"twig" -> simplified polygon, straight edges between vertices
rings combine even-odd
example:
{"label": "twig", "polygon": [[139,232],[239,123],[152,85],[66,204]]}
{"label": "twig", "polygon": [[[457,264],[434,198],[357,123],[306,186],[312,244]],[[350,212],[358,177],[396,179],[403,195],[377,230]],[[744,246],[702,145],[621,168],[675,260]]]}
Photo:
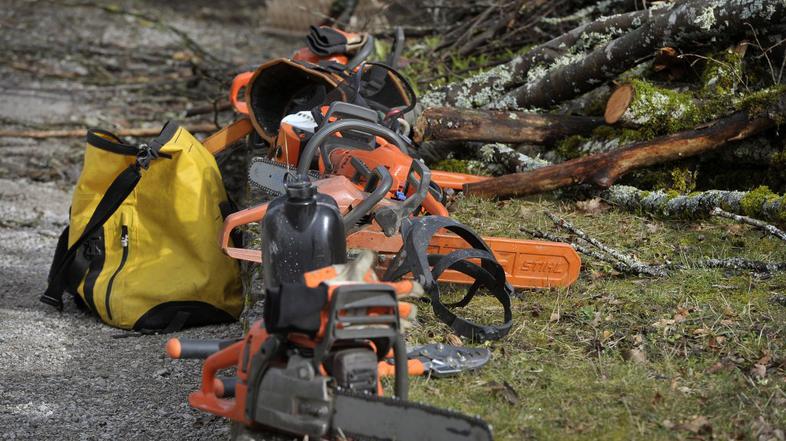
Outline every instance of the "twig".
{"label": "twig", "polygon": [[743,259],[744,258],[732,257],[734,258],[720,259],[704,259],[694,263],[695,266],[706,268],[717,268],[739,270],[752,270],[757,272],[768,273],[783,271],[786,271],[786,263],[772,263]]}
{"label": "twig", "polygon": [[534,237],[556,242],[566,243],[572,247],[578,252],[609,264],[613,266],[617,270],[624,273],[628,273],[632,272],[630,267],[608,256],[581,245],[566,238],[538,230],[531,230],[521,227],[520,231],[524,232]]}
{"label": "twig", "polygon": [[786,242],[786,233],[773,225],[767,223],[760,220],[749,217],[728,212],[720,208],[716,207],[711,211],[712,215],[723,217],[747,224],[763,230],[780,239]]}
{"label": "twig", "polygon": [[630,268],[632,270],[640,274],[644,274],[659,277],[667,275],[666,271],[661,268],[648,265],[631,256],[626,255],[619,251],[608,246],[593,238],[567,221],[549,212],[544,212],[548,217],[559,226],[569,231],[578,237],[593,245]]}
{"label": "twig", "polygon": [[[49,138],[75,138],[84,137],[87,129],[81,129],[49,130],[0,130],[0,138],[7,137],[40,139]],[[121,136],[137,137],[154,136],[159,134],[161,130],[160,128],[135,128],[121,129],[114,131],[114,135]],[[193,133],[204,133],[216,131],[218,127],[213,123],[197,123],[199,124],[185,125],[182,127]]]}

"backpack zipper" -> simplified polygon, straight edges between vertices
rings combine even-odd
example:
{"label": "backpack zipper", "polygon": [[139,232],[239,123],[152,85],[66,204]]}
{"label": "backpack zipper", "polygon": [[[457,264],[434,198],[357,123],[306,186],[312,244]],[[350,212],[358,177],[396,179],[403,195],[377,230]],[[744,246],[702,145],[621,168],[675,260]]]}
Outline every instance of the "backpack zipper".
{"label": "backpack zipper", "polygon": [[120,237],[121,245],[123,250],[121,260],[119,265],[111,277],[108,283],[105,299],[105,306],[108,318],[110,321],[112,318],[110,303],[110,296],[115,278],[122,269],[127,261],[129,250],[129,245],[128,228],[124,224],[121,228],[121,239]]}

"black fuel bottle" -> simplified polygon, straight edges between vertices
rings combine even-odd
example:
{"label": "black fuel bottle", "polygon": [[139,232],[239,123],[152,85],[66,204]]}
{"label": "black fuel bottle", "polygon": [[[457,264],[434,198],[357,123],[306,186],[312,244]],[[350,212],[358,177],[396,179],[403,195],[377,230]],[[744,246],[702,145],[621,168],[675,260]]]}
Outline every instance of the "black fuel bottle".
{"label": "black fuel bottle", "polygon": [[332,265],[346,263],[347,259],[345,231],[342,217],[336,202],[331,196],[317,192],[316,186],[305,178],[286,183],[286,194],[271,201],[262,223],[263,281],[266,289],[276,288],[282,284],[303,282],[302,275],[306,272]]}

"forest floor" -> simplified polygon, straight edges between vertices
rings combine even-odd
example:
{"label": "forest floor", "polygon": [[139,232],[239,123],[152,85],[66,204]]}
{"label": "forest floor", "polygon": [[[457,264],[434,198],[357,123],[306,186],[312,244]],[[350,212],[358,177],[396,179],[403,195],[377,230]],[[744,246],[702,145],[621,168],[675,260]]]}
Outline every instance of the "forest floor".
{"label": "forest floor", "polygon": [[[688,222],[659,220],[590,204],[576,205],[548,197],[496,202],[460,198],[454,208],[456,216],[483,234],[528,238],[521,228],[561,233],[542,212],[554,212],[609,245],[651,263],[678,262],[688,266],[659,279],[620,274],[606,264],[585,257],[579,281],[568,289],[525,291],[513,302],[515,325],[507,339],[489,344],[494,359],[480,371],[450,379],[414,379],[410,395],[413,399],[482,416],[492,424],[497,439],[784,439],[786,427],[786,275],[692,268],[690,263],[706,257],[741,257],[772,262],[786,262],[784,243],[749,227],[718,219]],[[124,332],[104,326],[69,303],[61,314],[39,302],[57,238],[66,223],[71,190],[81,167],[83,140],[1,138],[0,157],[0,439],[228,439],[228,422],[189,408],[186,394],[198,387],[200,362],[167,360],[162,349],[168,336],[116,337]],[[261,34],[257,1],[235,1],[219,10],[208,1],[189,1],[187,7],[150,1],[73,4],[0,0],[0,127],[14,129],[160,126],[166,119],[182,119],[184,110],[224,96],[228,79],[210,79],[209,63],[166,26],[183,30],[201,48],[236,66],[258,63],[271,56],[289,54],[300,42]],[[427,305],[421,305],[419,322],[410,332],[409,343],[447,341],[450,329],[436,320]],[[222,338],[240,335],[240,324],[190,329],[181,335],[199,338]],[[470,317],[494,319],[499,312],[491,299],[480,298],[460,312]],[[209,123],[213,114],[190,119]],[[224,113],[219,124],[232,117]]]}

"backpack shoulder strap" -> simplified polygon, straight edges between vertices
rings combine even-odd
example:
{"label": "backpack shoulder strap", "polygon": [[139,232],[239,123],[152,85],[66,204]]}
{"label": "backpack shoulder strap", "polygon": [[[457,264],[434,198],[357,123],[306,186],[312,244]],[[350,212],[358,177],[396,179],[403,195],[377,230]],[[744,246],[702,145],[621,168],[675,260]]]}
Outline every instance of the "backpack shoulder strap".
{"label": "backpack shoulder strap", "polygon": [[59,238],[55,254],[48,278],[48,286],[45,292],[40,298],[42,302],[62,309],[63,303],[62,297],[68,281],[78,279],[69,274],[78,250],[117,210],[134,189],[141,178],[141,169],[149,167],[149,162],[161,156],[170,157],[158,151],[178,128],[176,124],[167,123],[162,130],[161,134],[148,145],[135,146],[123,143],[120,139],[111,133],[95,129],[88,130],[87,139],[88,144],[104,150],[123,155],[136,156],[136,161],[130,165],[117,176],[103,195],[80,237],[75,241],[71,247],[67,247],[68,239],[68,228]]}

